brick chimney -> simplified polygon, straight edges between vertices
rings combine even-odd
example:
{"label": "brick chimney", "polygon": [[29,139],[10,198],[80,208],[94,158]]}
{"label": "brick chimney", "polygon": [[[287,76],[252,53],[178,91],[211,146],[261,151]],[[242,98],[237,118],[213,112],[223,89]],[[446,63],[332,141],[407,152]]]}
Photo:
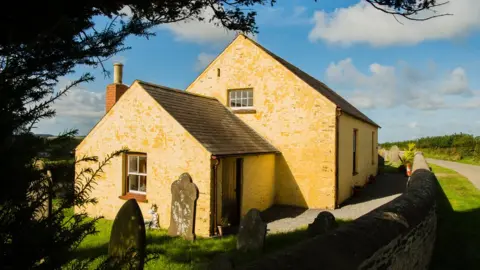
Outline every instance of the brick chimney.
{"label": "brick chimney", "polygon": [[123,84],[122,82],[123,72],[123,64],[119,63],[114,63],[114,81],[113,83],[108,85],[106,89],[106,105],[105,110],[106,108],[106,113],[110,110],[123,94],[128,90],[128,86]]}

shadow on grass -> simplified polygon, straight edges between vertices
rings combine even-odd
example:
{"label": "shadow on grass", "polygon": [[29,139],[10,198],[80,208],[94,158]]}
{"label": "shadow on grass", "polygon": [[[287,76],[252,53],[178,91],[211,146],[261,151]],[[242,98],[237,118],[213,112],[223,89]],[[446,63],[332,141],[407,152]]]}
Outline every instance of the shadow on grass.
{"label": "shadow on grass", "polygon": [[[156,258],[146,265],[146,269],[206,269],[211,261],[216,255],[224,253],[228,254],[238,266],[242,265],[269,253],[291,246],[308,238],[307,229],[300,229],[292,232],[268,235],[267,236],[263,253],[253,252],[242,253],[236,250],[236,236],[234,235],[218,238],[199,238],[195,241],[187,241],[180,237],[172,237],[167,235],[166,231],[162,230],[154,231],[149,231],[147,235],[147,252],[150,254],[155,254]],[[87,259],[99,259],[108,253],[108,243],[100,243],[99,241],[98,245],[92,245],[79,249],[76,253],[76,259],[84,260]]]}
{"label": "shadow on grass", "polygon": [[[479,251],[480,235],[480,193],[472,186],[473,190],[470,190],[464,186],[450,186],[447,182],[452,182],[456,179],[446,177],[437,187],[437,236],[430,269],[480,269],[480,255]],[[457,212],[452,206],[453,203],[464,209]],[[451,200],[447,197],[446,190],[448,191]],[[469,204],[468,199],[471,199],[474,204]],[[471,205],[471,209],[467,210]]]}

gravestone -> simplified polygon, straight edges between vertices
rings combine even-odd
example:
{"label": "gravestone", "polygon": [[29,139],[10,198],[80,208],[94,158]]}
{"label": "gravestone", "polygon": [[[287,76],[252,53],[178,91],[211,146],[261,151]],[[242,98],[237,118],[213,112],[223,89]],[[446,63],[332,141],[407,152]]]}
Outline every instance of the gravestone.
{"label": "gravestone", "polygon": [[215,256],[211,263],[209,265],[208,269],[211,270],[234,270],[234,264],[232,260],[228,255],[224,254],[220,254],[216,256]]}
{"label": "gravestone", "polygon": [[241,220],[239,230],[237,237],[237,250],[245,251],[261,251],[264,245],[267,228],[267,224],[262,221],[260,211],[254,208],[249,210],[243,219]]}
{"label": "gravestone", "polygon": [[188,240],[195,240],[194,229],[196,203],[198,196],[198,190],[188,173],[183,173],[178,180],[174,181],[171,187],[172,196],[171,211],[170,225],[167,233],[171,236],[181,236]]}
{"label": "gravestone", "polygon": [[118,212],[113,223],[108,248],[108,252],[113,264],[121,263],[127,259],[129,262],[129,269],[143,270],[146,253],[146,234],[144,221],[141,209],[135,199],[130,199],[125,202]]}
{"label": "gravestone", "polygon": [[389,161],[393,163],[396,163],[400,161],[399,155],[400,153],[398,146],[395,145],[391,147],[389,151]]}
{"label": "gravestone", "polygon": [[327,211],[321,211],[317,216],[313,222],[313,223],[309,224],[307,230],[309,236],[313,237],[318,235],[323,234],[334,229],[338,227],[338,225],[333,214]]}
{"label": "gravestone", "polygon": [[43,200],[46,195],[48,197],[44,200],[43,205],[39,210],[41,211],[36,211],[35,215],[35,219],[39,220],[47,217],[51,215],[52,211],[53,204],[52,199],[53,201],[52,195],[51,197],[53,187],[52,176],[50,170],[46,170],[46,166],[43,160],[37,160],[34,164],[37,170],[44,172],[45,174],[42,180],[44,184],[41,189],[34,190],[32,194],[32,198],[40,200]]}

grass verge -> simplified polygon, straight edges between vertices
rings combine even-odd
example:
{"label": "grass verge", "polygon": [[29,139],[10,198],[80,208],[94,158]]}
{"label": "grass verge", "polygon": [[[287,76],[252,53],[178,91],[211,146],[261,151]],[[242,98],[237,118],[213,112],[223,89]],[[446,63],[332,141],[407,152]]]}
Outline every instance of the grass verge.
{"label": "grass verge", "polygon": [[436,173],[440,186],[438,194],[437,209],[438,217],[437,236],[433,258],[432,257],[431,269],[480,269],[480,253],[478,252],[480,240],[480,192],[469,180],[452,170],[431,164],[432,172]]}
{"label": "grass verge", "polygon": [[[285,248],[308,238],[306,227],[290,232],[267,235],[264,251],[263,253],[245,253],[236,251],[236,236],[233,235],[220,238],[197,238],[196,242],[187,241],[179,237],[170,237],[165,230],[147,230],[147,251],[160,254],[159,256],[145,265],[145,269],[206,269],[214,256],[220,253],[228,253],[233,260],[236,266],[239,266],[256,259],[263,255]],[[98,234],[89,236],[82,242],[77,251],[75,257],[79,259],[94,259],[93,268],[106,258],[108,251],[108,243],[112,225],[112,221],[108,220],[100,220],[97,225]],[[349,221],[338,220],[339,224],[341,225]]]}
{"label": "grass verge", "polygon": [[464,157],[460,159],[456,159],[450,155],[437,153],[427,152],[429,151],[424,151],[423,153],[426,158],[431,158],[435,159],[451,161],[461,163],[467,164],[480,166],[480,160],[472,158],[473,157]]}

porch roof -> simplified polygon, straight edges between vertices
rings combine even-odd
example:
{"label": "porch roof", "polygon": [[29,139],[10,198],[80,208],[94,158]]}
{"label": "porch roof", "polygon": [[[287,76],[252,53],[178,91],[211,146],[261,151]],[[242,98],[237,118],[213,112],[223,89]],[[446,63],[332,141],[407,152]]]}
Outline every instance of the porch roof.
{"label": "porch roof", "polygon": [[215,98],[190,93],[182,90],[175,89],[136,80],[146,91],[155,100],[179,123],[213,155],[227,155],[260,153],[274,153],[279,151],[255,131],[235,115]]}

